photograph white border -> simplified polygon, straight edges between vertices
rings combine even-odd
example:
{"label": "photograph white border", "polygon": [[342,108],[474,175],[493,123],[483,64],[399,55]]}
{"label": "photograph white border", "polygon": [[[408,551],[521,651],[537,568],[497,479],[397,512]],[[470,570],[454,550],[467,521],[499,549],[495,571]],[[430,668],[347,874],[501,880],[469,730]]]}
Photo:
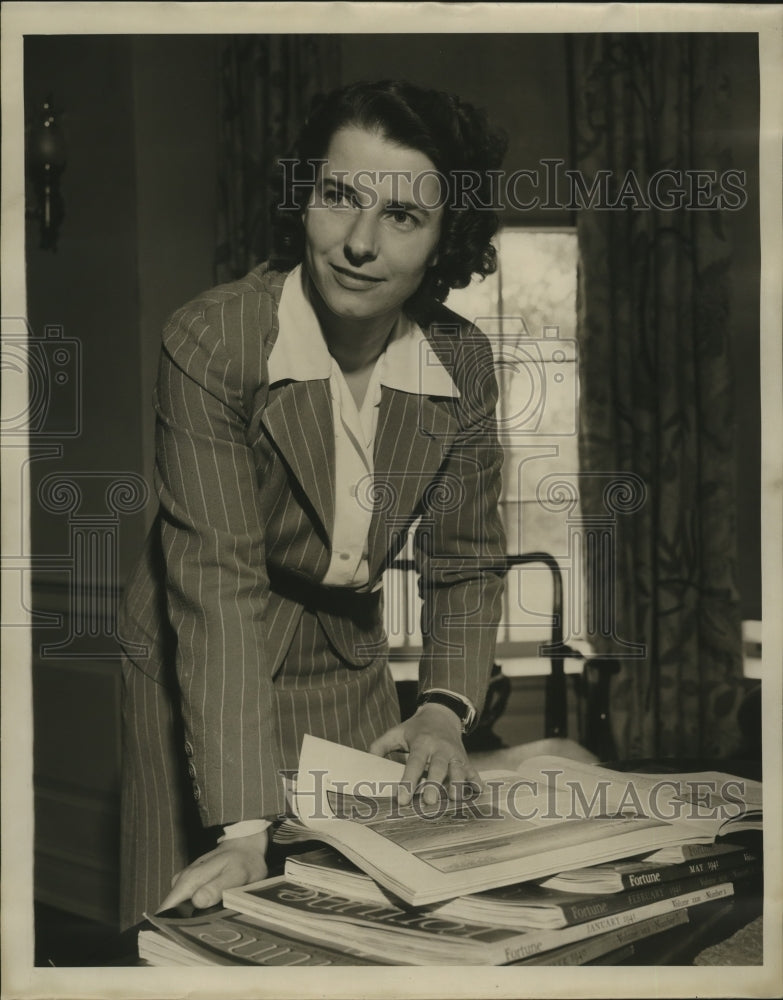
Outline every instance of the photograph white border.
{"label": "photograph white border", "polygon": [[[759,33],[761,84],[761,271],[763,679],[764,685],[763,745],[766,839],[764,967],[726,968],[487,968],[217,969],[50,969],[33,967],[31,872],[33,862],[31,657],[23,629],[2,631],[2,809],[3,831],[2,884],[3,998],[193,997],[346,998],[491,997],[672,997],[778,996],[781,988],[781,876],[779,851],[774,847],[781,831],[781,664],[783,660],[783,384],[781,263],[783,259],[783,208],[781,200],[781,138],[783,127],[783,5],[704,4],[561,4],[311,3],[268,3],[60,3],[4,2],[2,9],[2,238],[2,316],[25,316],[24,201],[22,62],[24,34],[157,33],[301,33],[304,25],[309,33],[506,32],[629,32],[750,31]],[[3,551],[28,552],[28,512],[20,507],[21,449],[4,448],[2,494]],[[4,413],[22,413],[26,400],[3,396]],[[3,592],[3,608],[19,594]]]}

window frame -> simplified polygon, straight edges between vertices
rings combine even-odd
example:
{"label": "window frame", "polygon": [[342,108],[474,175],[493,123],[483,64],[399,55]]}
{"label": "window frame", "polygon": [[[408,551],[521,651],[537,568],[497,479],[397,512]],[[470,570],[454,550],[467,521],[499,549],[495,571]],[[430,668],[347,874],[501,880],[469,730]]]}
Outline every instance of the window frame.
{"label": "window frame", "polygon": [[[416,524],[411,527],[406,545],[384,576],[387,629],[391,614],[401,623],[399,631],[390,631],[394,636],[394,645],[390,643],[389,660],[396,665],[417,661],[423,653],[418,624],[420,605],[416,574],[412,557],[412,538]],[[511,624],[510,590],[507,586],[503,598],[503,616],[498,632],[496,655],[501,660],[512,658],[517,660],[542,658],[541,673],[547,673],[544,664],[549,654],[541,648],[550,644],[553,624],[553,615],[535,612],[536,623],[528,626]],[[573,238],[574,272],[573,328],[575,337],[576,319],[576,271],[578,254],[576,226],[555,226],[504,224],[498,234],[501,240],[504,232],[531,234],[566,233]],[[504,524],[508,525],[510,508],[532,501],[511,496],[508,489],[508,477],[504,475],[503,490],[499,505]],[[502,427],[510,402],[502,371],[499,375],[500,398],[498,408],[498,421]],[[499,253],[497,311],[497,316],[502,318],[503,274],[502,258]],[[536,628],[536,638],[513,638],[512,631],[521,628]],[[567,623],[564,619],[560,624],[566,640],[576,647],[584,644],[578,638],[568,636]],[[498,347],[502,350],[506,345],[501,318],[501,328]],[[392,612],[389,599],[390,592],[398,602]],[[578,426],[578,401],[574,408],[574,426]],[[447,305],[460,313],[460,307],[447,300]],[[539,546],[527,546],[523,552],[533,551]],[[469,319],[477,319],[481,328],[480,317],[465,316]],[[564,557],[553,554],[558,562]],[[511,571],[524,573],[524,568]],[[542,568],[551,575],[547,566]],[[577,354],[574,363],[578,366]]]}

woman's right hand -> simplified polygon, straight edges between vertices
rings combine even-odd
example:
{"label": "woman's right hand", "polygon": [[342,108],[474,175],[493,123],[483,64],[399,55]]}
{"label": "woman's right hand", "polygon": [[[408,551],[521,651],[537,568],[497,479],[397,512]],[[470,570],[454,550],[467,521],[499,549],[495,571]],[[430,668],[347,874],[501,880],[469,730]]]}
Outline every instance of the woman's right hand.
{"label": "woman's right hand", "polygon": [[221,902],[223,890],[265,879],[268,871],[265,856],[268,845],[268,831],[263,831],[246,837],[227,839],[216,848],[201,857],[173,877],[171,891],[161,904],[158,912],[174,907],[189,899],[197,908],[206,908]]}

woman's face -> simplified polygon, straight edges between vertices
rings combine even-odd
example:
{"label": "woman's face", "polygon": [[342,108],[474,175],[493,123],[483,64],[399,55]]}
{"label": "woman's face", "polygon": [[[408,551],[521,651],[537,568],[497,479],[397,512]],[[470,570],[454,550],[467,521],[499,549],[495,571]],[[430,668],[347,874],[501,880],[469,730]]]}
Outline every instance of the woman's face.
{"label": "woman's face", "polygon": [[353,320],[372,320],[395,315],[421,283],[429,267],[435,263],[443,210],[439,204],[440,186],[432,161],[422,152],[394,144],[376,132],[346,126],[334,133],[304,217],[306,241],[305,262],[310,276],[327,307],[338,317]]}

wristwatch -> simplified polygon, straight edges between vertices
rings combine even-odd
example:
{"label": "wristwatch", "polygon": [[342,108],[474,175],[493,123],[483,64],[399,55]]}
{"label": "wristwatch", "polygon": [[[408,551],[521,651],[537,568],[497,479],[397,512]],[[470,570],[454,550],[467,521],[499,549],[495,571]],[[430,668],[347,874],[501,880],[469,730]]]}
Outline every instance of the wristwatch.
{"label": "wristwatch", "polygon": [[430,703],[440,704],[452,710],[460,720],[463,734],[471,733],[478,720],[478,714],[471,704],[457,696],[446,692],[433,690],[422,693],[417,699],[417,707]]}

